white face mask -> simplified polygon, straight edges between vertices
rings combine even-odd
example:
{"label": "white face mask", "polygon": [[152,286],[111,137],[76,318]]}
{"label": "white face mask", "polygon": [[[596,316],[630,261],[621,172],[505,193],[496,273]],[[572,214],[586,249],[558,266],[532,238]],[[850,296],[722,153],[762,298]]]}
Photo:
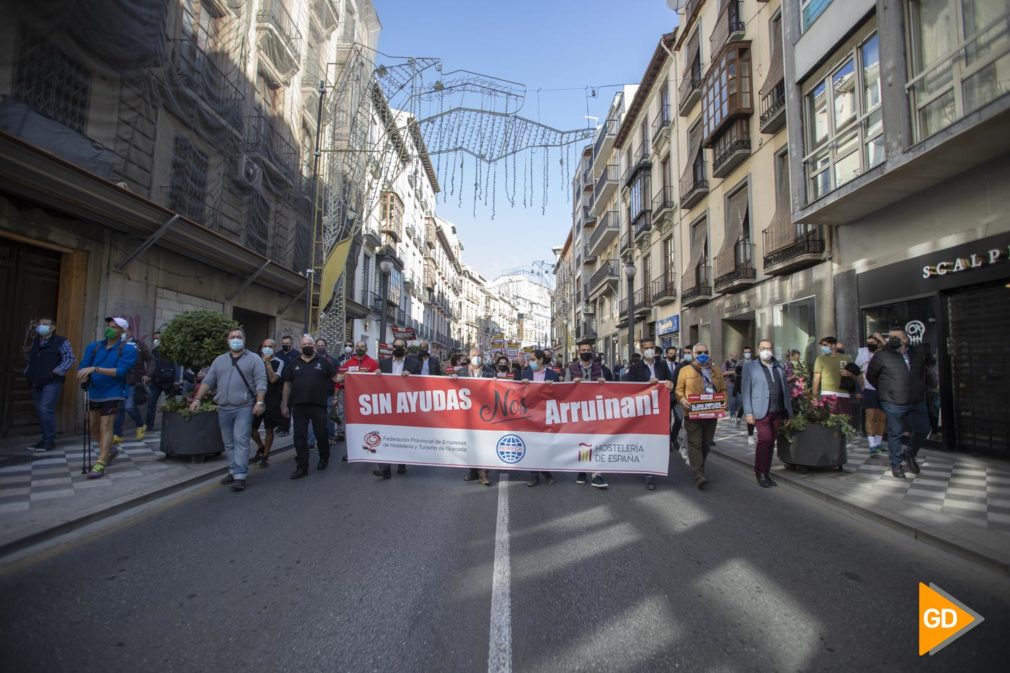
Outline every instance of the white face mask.
{"label": "white face mask", "polygon": [[655,350],[652,348],[648,348],[644,350],[643,355],[644,359],[649,360],[654,359],[655,355]]}
{"label": "white face mask", "polygon": [[764,349],[759,352],[759,356],[762,361],[766,362],[771,360],[773,356],[773,351],[768,349]]}
{"label": "white face mask", "polygon": [[482,364],[482,356],[474,356],[470,358],[470,364],[475,367],[480,367]]}

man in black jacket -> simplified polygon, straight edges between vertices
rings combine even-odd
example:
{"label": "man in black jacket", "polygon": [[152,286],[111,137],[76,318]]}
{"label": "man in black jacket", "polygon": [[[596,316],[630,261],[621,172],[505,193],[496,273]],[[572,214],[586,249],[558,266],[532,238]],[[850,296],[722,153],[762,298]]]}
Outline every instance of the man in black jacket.
{"label": "man in black jacket", "polygon": [[[906,478],[901,464],[903,459],[909,471],[918,474],[920,470],[915,458],[930,429],[927,408],[925,402],[926,372],[923,354],[909,348],[909,340],[903,328],[897,327],[890,330],[886,347],[876,352],[867,369],[866,378],[876,389],[887,420],[888,444],[892,475],[897,478]],[[906,417],[912,429],[912,436],[906,451],[902,452],[901,440]]]}
{"label": "man in black jacket", "polygon": [[[412,375],[417,375],[421,373],[421,361],[406,353],[406,341],[402,338],[398,337],[393,340],[392,347],[392,357],[379,359],[379,369],[374,373],[379,374],[389,374],[405,376]],[[376,468],[372,474],[383,479],[391,479],[391,467],[387,464],[376,464]],[[397,474],[406,474],[406,464],[397,464]]]}
{"label": "man in black jacket", "polygon": [[[664,360],[657,357],[654,339],[646,337],[640,340],[640,346],[642,350],[642,359],[633,363],[630,368],[627,380],[631,382],[649,383],[664,382],[665,387],[671,392],[671,410],[676,406],[673,391],[672,374]],[[646,489],[655,491],[655,484],[653,475],[646,475]]]}
{"label": "man in black jacket", "polygon": [[417,358],[421,364],[421,368],[418,374],[425,375],[440,376],[444,374],[441,366],[440,360],[430,354],[430,345],[428,341],[421,341],[419,345]]}

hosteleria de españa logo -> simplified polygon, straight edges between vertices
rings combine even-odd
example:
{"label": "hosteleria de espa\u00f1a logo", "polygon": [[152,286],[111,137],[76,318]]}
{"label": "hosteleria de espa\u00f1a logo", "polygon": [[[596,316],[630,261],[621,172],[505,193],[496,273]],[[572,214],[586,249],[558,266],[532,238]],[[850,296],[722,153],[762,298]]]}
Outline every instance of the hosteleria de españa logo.
{"label": "hosteleria de espa\u00f1a logo", "polygon": [[919,624],[918,631],[919,655],[934,655],[952,642],[983,622],[984,618],[976,612],[947,593],[934,584],[927,585],[919,582]]}
{"label": "hosteleria de espa\u00f1a logo", "polygon": [[498,441],[496,447],[497,453],[499,457],[504,463],[511,464],[515,464],[521,461],[525,454],[526,450],[525,443],[518,435],[513,434],[509,434],[501,437]]}
{"label": "hosteleria de espa\u00f1a logo", "polygon": [[578,462],[592,462],[592,444],[584,442],[579,442],[578,458]]}

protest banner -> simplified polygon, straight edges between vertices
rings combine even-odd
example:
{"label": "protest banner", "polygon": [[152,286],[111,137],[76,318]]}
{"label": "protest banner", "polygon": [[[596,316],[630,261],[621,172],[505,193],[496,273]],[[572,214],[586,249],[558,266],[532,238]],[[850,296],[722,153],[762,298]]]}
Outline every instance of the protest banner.
{"label": "protest banner", "polygon": [[624,473],[667,475],[669,456],[670,401],[667,389],[657,384],[617,383],[522,383],[508,380],[359,374],[348,376],[345,382],[346,435],[349,461],[513,470]]}
{"label": "protest banner", "polygon": [[696,394],[687,396],[688,401],[691,405],[691,409],[688,413],[688,419],[693,420],[716,419],[725,417],[726,413],[726,409],[725,394],[720,393],[714,394]]}

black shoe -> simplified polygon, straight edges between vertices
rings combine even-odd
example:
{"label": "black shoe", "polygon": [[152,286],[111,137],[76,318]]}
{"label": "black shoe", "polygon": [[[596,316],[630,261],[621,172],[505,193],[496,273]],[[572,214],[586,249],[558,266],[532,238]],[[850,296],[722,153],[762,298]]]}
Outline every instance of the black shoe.
{"label": "black shoe", "polygon": [[479,476],[477,470],[469,470],[467,474],[464,477],[464,481],[475,481],[479,479]]}
{"label": "black shoe", "polygon": [[757,474],[756,476],[758,484],[763,488],[767,488],[771,487],[771,483],[768,478],[765,474]]}
{"label": "black shoe", "polygon": [[583,472],[584,473],[578,473],[576,480],[577,485],[578,484],[585,484],[587,480],[587,474]]}
{"label": "black shoe", "polygon": [[920,474],[920,468],[917,462],[915,457],[908,454],[904,456],[905,465],[908,470],[909,471],[915,474]]}
{"label": "black shoe", "polygon": [[269,463],[267,458],[261,458],[258,463],[259,468],[265,468],[269,467]]}
{"label": "black shoe", "polygon": [[546,482],[549,486],[555,483],[555,480],[552,474],[553,473],[548,472],[545,476]]}
{"label": "black shoe", "polygon": [[696,480],[696,485],[699,490],[706,490],[708,483],[704,477],[701,477]]}
{"label": "black shoe", "polygon": [[893,477],[905,480],[906,476],[900,465],[892,465],[891,469],[891,473]]}
{"label": "black shoe", "polygon": [[326,469],[328,465],[328,458],[320,458],[317,464],[317,470],[322,471]]}
{"label": "black shoe", "polygon": [[527,482],[527,486],[530,487],[534,487],[538,485],[539,483],[539,476],[535,475],[529,478]]}
{"label": "black shoe", "polygon": [[400,464],[397,468],[397,474],[401,475],[406,473],[407,472],[406,465]]}
{"label": "black shoe", "polygon": [[234,492],[244,491],[246,487],[246,480],[243,479],[239,480],[235,480],[230,489]]}
{"label": "black shoe", "polygon": [[279,436],[284,437],[289,435],[290,433],[289,431],[279,430],[275,433]]}
{"label": "black shoe", "polygon": [[655,481],[653,476],[650,475],[646,477],[646,489],[652,491],[656,489]]}
{"label": "black shoe", "polygon": [[254,456],[250,459],[250,463],[254,463],[257,462],[262,459],[263,455],[263,451],[262,450],[258,450]]}
{"label": "black shoe", "polygon": [[308,468],[298,468],[289,476],[293,480],[301,479],[308,476]]}
{"label": "black shoe", "polygon": [[771,487],[775,487],[778,485],[776,481],[774,481],[770,474],[771,473],[765,473],[765,477],[769,483]]}
{"label": "black shoe", "polygon": [[372,474],[377,477],[384,479],[391,479],[391,469],[382,470],[376,469],[378,470],[373,470]]}
{"label": "black shoe", "polygon": [[43,449],[47,447],[47,446],[44,441],[40,441],[35,444],[30,446],[29,448],[34,449]]}
{"label": "black shoe", "polygon": [[348,462],[348,458],[346,454],[342,456],[342,462]]}
{"label": "black shoe", "polygon": [[231,484],[235,482],[234,475],[228,474],[220,480],[220,484],[225,485]]}
{"label": "black shoe", "polygon": [[343,433],[336,435],[336,441],[345,441],[345,436]]}

